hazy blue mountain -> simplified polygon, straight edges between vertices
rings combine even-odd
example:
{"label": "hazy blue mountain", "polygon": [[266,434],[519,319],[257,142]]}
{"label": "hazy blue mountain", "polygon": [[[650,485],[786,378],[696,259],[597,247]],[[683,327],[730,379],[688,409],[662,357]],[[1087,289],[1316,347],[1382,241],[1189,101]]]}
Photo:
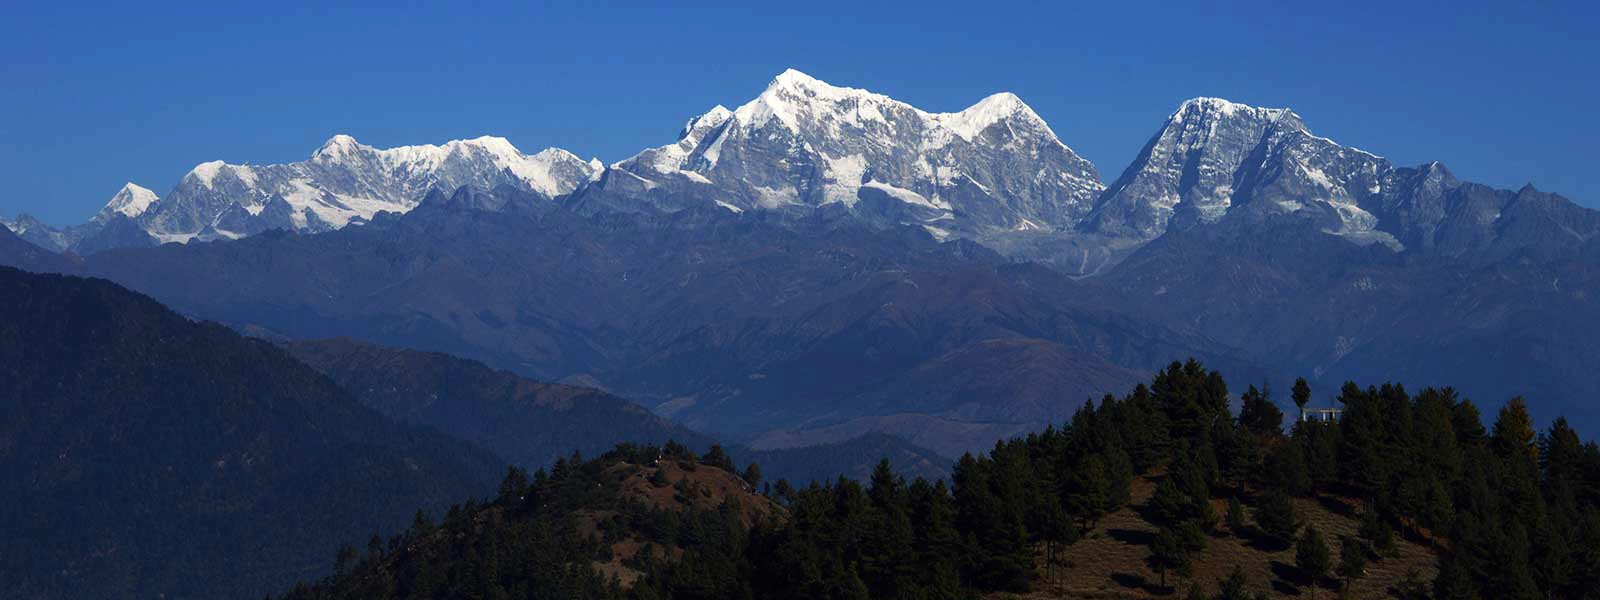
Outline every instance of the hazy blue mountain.
{"label": "hazy blue mountain", "polygon": [[0,267],[0,441],[0,508],[0,584],[11,598],[148,597],[261,597],[309,574],[328,573],[337,545],[404,526],[418,507],[437,507],[491,490],[505,464],[483,451],[430,431],[404,429],[359,404],[330,381],[271,344],[246,338],[215,323],[194,323],[151,300],[103,280],[35,274]]}
{"label": "hazy blue mountain", "polygon": [[[1117,296],[1037,266],[1013,264],[971,242],[938,243],[921,231],[862,228],[849,219],[800,222],[718,209],[687,209],[669,216],[516,209],[526,198],[504,188],[496,193],[465,192],[429,200],[411,213],[321,235],[267,233],[242,240],[111,251],[89,257],[84,272],[106,276],[157,296],[181,311],[294,339],[336,335],[454,354],[545,381],[581,381],[629,398],[698,431],[742,436],[841,423],[856,418],[921,412],[961,430],[972,423],[1041,426],[1061,419],[1086,399],[1114,390],[1176,356],[1196,355],[1230,365],[1231,348],[1122,312]],[[900,396],[905,384],[910,373],[972,374],[940,396]],[[1089,376],[1015,377],[1015,370],[995,369],[985,348],[1004,348],[1017,362]],[[910,438],[924,429],[869,429]],[[462,210],[479,204],[496,210]]]}
{"label": "hazy blue mountain", "polygon": [[660,445],[672,439],[701,450],[713,443],[709,438],[674,424],[631,402],[595,389],[534,381],[475,362],[438,353],[384,347],[346,339],[291,342],[285,346],[291,354],[328,376],[365,405],[402,423],[428,426],[498,454],[509,462],[536,470],[576,451],[593,457],[623,442]]}
{"label": "hazy blue mountain", "polygon": [[[717,440],[675,424],[634,403],[593,388],[534,381],[472,361],[438,353],[384,347],[345,339],[290,342],[286,347],[290,353],[330,377],[363,404],[403,423],[424,425],[491,451],[512,462],[534,470],[577,452],[592,458],[622,443],[662,445],[671,439],[702,453]],[[841,475],[865,479],[879,459],[889,457],[909,476],[945,477],[954,459],[913,445],[899,438],[869,431],[758,450],[734,444],[726,445],[741,463],[759,462],[768,480],[788,478],[794,481],[829,480]],[[999,436],[984,440],[986,446]]]}

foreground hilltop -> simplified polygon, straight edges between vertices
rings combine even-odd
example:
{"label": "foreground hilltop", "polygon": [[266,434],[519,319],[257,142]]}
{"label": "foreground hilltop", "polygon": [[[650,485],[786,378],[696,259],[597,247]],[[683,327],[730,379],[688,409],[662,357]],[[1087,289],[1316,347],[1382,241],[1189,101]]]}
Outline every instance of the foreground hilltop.
{"label": "foreground hilltop", "polygon": [[[1173,364],[1126,396],[1084,405],[1065,426],[995,444],[991,452],[958,460],[948,483],[902,479],[883,461],[865,485],[845,479],[797,487],[785,481],[761,485],[757,467],[739,470],[717,449],[698,460],[681,448],[623,447],[591,462],[564,462],[548,472],[508,474],[495,500],[457,507],[441,526],[423,517],[405,535],[342,552],[342,574],[295,590],[292,599],[440,597],[556,594],[576,598],[865,598],[1060,597],[1133,598],[1179,594],[1230,599],[1348,593],[1355,597],[1446,598],[1592,598],[1600,575],[1600,450],[1559,419],[1540,435],[1521,400],[1510,401],[1486,429],[1474,404],[1447,388],[1410,393],[1398,385],[1340,390],[1338,420],[1298,420],[1287,430],[1269,394],[1252,386],[1240,394],[1237,416],[1222,376],[1193,361]],[[1301,382],[1291,392],[1297,406],[1310,404],[1310,389]]]}

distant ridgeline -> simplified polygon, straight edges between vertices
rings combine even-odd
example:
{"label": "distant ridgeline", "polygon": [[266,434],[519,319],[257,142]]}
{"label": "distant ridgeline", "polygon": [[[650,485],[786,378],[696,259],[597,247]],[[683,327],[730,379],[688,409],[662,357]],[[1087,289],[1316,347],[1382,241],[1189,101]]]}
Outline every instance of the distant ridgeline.
{"label": "distant ridgeline", "polygon": [[[1186,590],[1191,598],[1249,598],[1343,589],[1355,597],[1454,598],[1594,598],[1600,588],[1600,447],[1586,443],[1560,418],[1540,435],[1520,398],[1507,403],[1487,430],[1474,404],[1445,387],[1412,395],[1399,385],[1363,388],[1347,383],[1336,398],[1344,411],[1338,421],[1298,420],[1284,433],[1284,417],[1265,391],[1249,387],[1235,416],[1223,377],[1192,361],[1172,364],[1126,396],[1084,405],[1065,426],[997,444],[991,452],[959,460],[950,482],[904,481],[884,461],[865,485],[845,479],[797,488],[786,481],[763,482],[755,465],[740,471],[718,447],[700,458],[682,446],[622,446],[592,461],[577,456],[531,475],[512,468],[495,498],[453,507],[441,522],[420,511],[408,532],[340,551],[336,576],[295,588],[287,599],[356,598],[965,598],[979,593],[1032,591],[1048,596],[1160,594]],[[1292,394],[1302,408],[1311,398],[1303,383]]]}

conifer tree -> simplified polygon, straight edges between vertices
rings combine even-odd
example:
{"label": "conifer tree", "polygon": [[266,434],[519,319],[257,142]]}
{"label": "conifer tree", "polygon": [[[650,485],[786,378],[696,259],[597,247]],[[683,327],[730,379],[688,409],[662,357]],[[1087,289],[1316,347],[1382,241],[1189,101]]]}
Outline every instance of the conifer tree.
{"label": "conifer tree", "polygon": [[1298,528],[1297,517],[1293,504],[1288,495],[1278,490],[1270,490],[1262,496],[1256,509],[1255,520],[1257,527],[1263,535],[1281,545],[1295,539],[1295,533]]}
{"label": "conifer tree", "polygon": [[1518,454],[1525,456],[1532,460],[1538,460],[1538,448],[1535,444],[1535,435],[1532,419],[1522,398],[1519,396],[1512,399],[1500,410],[1493,428],[1492,439],[1497,449],[1507,456]]}
{"label": "conifer tree", "polygon": [[1160,575],[1160,584],[1163,588],[1167,587],[1167,575],[1170,570],[1182,575],[1190,568],[1190,557],[1177,531],[1171,527],[1163,526],[1157,533],[1151,543],[1150,566]]}
{"label": "conifer tree", "polygon": [[1366,564],[1367,560],[1365,548],[1354,536],[1341,536],[1339,561],[1336,573],[1343,579],[1344,586],[1347,591],[1352,583],[1365,575]]}
{"label": "conifer tree", "polygon": [[1373,510],[1367,510],[1362,512],[1358,535],[1368,543],[1376,554],[1381,557],[1390,555],[1395,550],[1394,529]]}
{"label": "conifer tree", "polygon": [[1105,462],[1099,455],[1088,457],[1073,473],[1069,481],[1069,489],[1065,502],[1066,511],[1079,520],[1081,530],[1087,532],[1110,507],[1110,494],[1111,482],[1107,473]]}
{"label": "conifer tree", "polygon": [[1229,496],[1225,516],[1225,522],[1231,533],[1237,537],[1243,537],[1247,528],[1246,520],[1246,516],[1242,505],[1237,496]]}
{"label": "conifer tree", "polygon": [[501,482],[498,493],[499,502],[509,504],[520,501],[529,486],[529,478],[526,470],[514,465],[509,467],[506,475]]}
{"label": "conifer tree", "polygon": [[1311,396],[1311,390],[1306,380],[1302,376],[1294,382],[1291,392],[1292,399],[1300,411],[1302,419],[1306,407],[1309,403]]}
{"label": "conifer tree", "polygon": [[1314,526],[1307,525],[1296,547],[1295,559],[1297,568],[1309,579],[1313,597],[1315,597],[1318,581],[1326,577],[1331,567],[1331,552],[1320,533]]}
{"label": "conifer tree", "polygon": [[1248,580],[1240,566],[1235,565],[1232,571],[1219,585],[1218,594],[1214,596],[1214,600],[1251,600],[1248,588]]}
{"label": "conifer tree", "polygon": [[736,468],[731,459],[720,444],[713,444],[699,462],[706,465],[722,469],[730,473],[736,473]]}
{"label": "conifer tree", "polygon": [[1270,437],[1282,435],[1283,412],[1275,406],[1268,395],[1251,385],[1241,397],[1241,407],[1239,417],[1239,423],[1250,433],[1257,436]]}
{"label": "conifer tree", "polygon": [[746,468],[740,477],[754,490],[760,487],[762,479],[761,469],[757,463],[751,462]]}

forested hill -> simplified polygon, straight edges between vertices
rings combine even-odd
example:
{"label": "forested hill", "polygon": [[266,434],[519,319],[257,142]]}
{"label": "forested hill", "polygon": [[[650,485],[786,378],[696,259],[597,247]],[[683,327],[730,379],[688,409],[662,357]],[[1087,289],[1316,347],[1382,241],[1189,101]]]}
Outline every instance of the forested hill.
{"label": "forested hill", "polygon": [[443,506],[475,491],[488,492],[505,467],[488,453],[435,433],[403,430],[351,399],[330,381],[273,345],[243,337],[217,324],[192,322],[153,301],[103,280],[32,274],[0,267],[0,482],[0,596],[11,598],[189,598],[256,597],[284,589],[296,580],[327,573],[339,541],[401,528],[418,507]]}
{"label": "forested hill", "polygon": [[[657,444],[673,441],[703,452],[716,440],[671,422],[638,405],[601,390],[535,381],[473,361],[439,353],[387,347],[349,339],[288,342],[284,347],[297,358],[331,378],[361,403],[403,423],[430,427],[498,454],[509,463],[528,469],[544,467],[575,452],[596,456],[620,443]],[[936,478],[948,476],[949,460],[893,436],[871,433],[835,443],[794,448],[758,450],[734,446],[728,452],[745,462],[759,461],[770,474],[794,479],[829,478],[841,474],[864,479],[880,457],[893,457],[899,472]]]}
{"label": "forested hill", "polygon": [[470,360],[437,353],[387,347],[346,339],[289,342],[284,347],[297,358],[325,374],[367,406],[401,422],[428,426],[496,453],[510,463],[530,468],[545,466],[576,451],[595,456],[622,442],[661,444],[673,439],[695,448],[706,448],[712,440],[660,417],[638,405],[596,389],[538,382]]}
{"label": "forested hill", "polygon": [[[457,507],[439,524],[421,514],[410,532],[341,553],[340,575],[296,589],[289,598],[539,597],[588,598],[963,598],[986,594],[1038,597],[1142,597],[1173,594],[1226,599],[1347,593],[1354,597],[1453,598],[1600,598],[1600,447],[1586,443],[1561,418],[1538,434],[1524,402],[1513,399],[1486,428],[1474,404],[1446,388],[1410,393],[1398,384],[1364,388],[1346,384],[1336,399],[1343,417],[1333,422],[1295,421],[1287,428],[1269,393],[1251,387],[1238,394],[1240,412],[1231,411],[1229,388],[1220,375],[1193,362],[1173,364],[1125,396],[1086,405],[1063,427],[998,444],[986,455],[962,457],[949,484],[899,478],[885,461],[866,485],[845,479],[795,488],[786,481],[759,484],[758,472],[743,470],[750,488],[727,486],[737,468],[720,452],[697,459],[684,448],[621,448],[595,461],[565,461],[531,476],[513,470],[494,499]],[[719,472],[720,487],[683,481],[683,472]],[[1297,405],[1312,400],[1302,383],[1291,392]],[[639,489],[671,499],[672,504],[640,500]],[[753,515],[749,508],[769,501],[779,508]]]}

